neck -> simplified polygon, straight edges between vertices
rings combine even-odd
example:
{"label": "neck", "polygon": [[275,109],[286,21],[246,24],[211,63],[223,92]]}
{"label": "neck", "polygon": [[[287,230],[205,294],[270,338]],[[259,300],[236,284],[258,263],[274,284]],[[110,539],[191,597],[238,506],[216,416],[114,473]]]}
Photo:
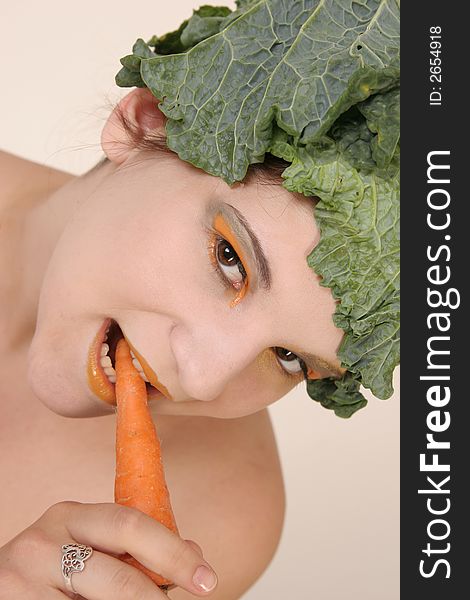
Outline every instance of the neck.
{"label": "neck", "polygon": [[15,215],[16,224],[19,225],[20,234],[17,240],[13,242],[15,261],[11,266],[11,281],[15,282],[12,292],[11,319],[8,324],[10,331],[8,345],[13,349],[25,344],[29,345],[35,330],[39,298],[42,285],[50,259],[61,236],[80,202],[91,194],[99,184],[115,167],[111,162],[97,170],[78,177],[72,175],[57,187],[34,194],[24,210]]}

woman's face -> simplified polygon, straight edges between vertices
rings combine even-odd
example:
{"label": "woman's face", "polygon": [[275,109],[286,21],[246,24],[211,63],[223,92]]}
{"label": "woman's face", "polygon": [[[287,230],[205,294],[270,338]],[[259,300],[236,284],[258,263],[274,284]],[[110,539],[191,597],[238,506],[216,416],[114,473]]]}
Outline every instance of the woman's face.
{"label": "woman's face", "polygon": [[297,355],[312,354],[320,358],[310,376],[332,376],[324,362],[340,369],[336,354],[343,332],[332,324],[335,303],[330,290],[319,285],[320,280],[307,265],[306,258],[319,239],[311,200],[290,193],[279,185],[262,185],[252,182],[229,186],[219,178],[213,177],[171,155],[137,153],[101,180],[94,192],[80,200],[53,253],[41,290],[37,327],[29,355],[29,381],[37,396],[53,411],[68,416],[95,416],[115,412],[112,404],[113,386],[106,378],[102,396],[104,372],[95,364],[93,381],[90,375],[90,361],[98,361],[104,333],[110,318],[117,322],[151,380],[156,376],[170,398],[158,393],[151,404],[155,414],[196,415],[229,418],[251,414],[274,402],[303,380],[303,375]]}

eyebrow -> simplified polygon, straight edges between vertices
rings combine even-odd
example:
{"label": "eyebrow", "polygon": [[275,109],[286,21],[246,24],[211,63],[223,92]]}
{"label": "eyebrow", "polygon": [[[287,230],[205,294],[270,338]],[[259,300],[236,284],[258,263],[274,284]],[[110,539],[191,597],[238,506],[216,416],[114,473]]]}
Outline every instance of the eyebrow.
{"label": "eyebrow", "polygon": [[[224,201],[212,204],[212,208],[215,212],[220,211],[233,223],[235,218],[238,223],[250,239],[255,260],[258,279],[266,291],[270,291],[272,283],[272,276],[270,266],[262,247],[260,240],[252,229],[243,214],[234,206]],[[319,372],[325,372],[335,378],[340,378],[344,375],[339,368],[322,358],[314,354],[303,352],[295,352],[291,350],[297,356],[305,363],[308,369]],[[227,206],[231,210],[226,210]]]}

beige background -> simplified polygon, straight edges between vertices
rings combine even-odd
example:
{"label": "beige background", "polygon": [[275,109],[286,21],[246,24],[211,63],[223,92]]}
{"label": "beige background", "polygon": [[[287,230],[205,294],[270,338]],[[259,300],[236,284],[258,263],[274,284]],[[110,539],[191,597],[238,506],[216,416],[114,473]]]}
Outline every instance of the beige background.
{"label": "beige background", "polygon": [[[397,396],[387,401],[371,400],[369,406],[349,420],[340,419],[310,400],[301,386],[270,408],[280,449],[288,497],[285,526],[280,546],[270,568],[242,600],[269,600],[283,598],[334,600],[397,600],[399,595],[399,404]],[[99,142],[101,128],[109,111],[108,102],[114,103],[127,92],[115,86],[114,75],[120,67],[118,59],[127,54],[138,37],[148,39],[155,33],[162,34],[175,28],[201,4],[193,0],[121,2],[108,0],[81,0],[77,3],[54,0],[8,2],[0,0],[0,19],[1,92],[0,101],[0,149],[80,175],[101,157]],[[234,1],[219,2],[232,7]]]}

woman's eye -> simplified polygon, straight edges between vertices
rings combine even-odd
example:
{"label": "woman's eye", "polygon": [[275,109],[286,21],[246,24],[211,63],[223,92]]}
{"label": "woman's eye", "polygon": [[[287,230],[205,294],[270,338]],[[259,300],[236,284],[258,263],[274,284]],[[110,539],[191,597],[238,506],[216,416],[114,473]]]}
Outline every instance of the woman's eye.
{"label": "woman's eye", "polygon": [[247,275],[244,267],[239,257],[229,242],[222,238],[220,238],[216,241],[215,250],[215,255],[218,266],[222,272],[223,275],[235,289],[239,289],[244,286]]}
{"label": "woman's eye", "polygon": [[280,347],[276,347],[273,349],[279,363],[286,372],[291,375],[296,375],[301,372],[305,372],[305,366],[302,360],[299,358],[292,352],[286,349]]}

